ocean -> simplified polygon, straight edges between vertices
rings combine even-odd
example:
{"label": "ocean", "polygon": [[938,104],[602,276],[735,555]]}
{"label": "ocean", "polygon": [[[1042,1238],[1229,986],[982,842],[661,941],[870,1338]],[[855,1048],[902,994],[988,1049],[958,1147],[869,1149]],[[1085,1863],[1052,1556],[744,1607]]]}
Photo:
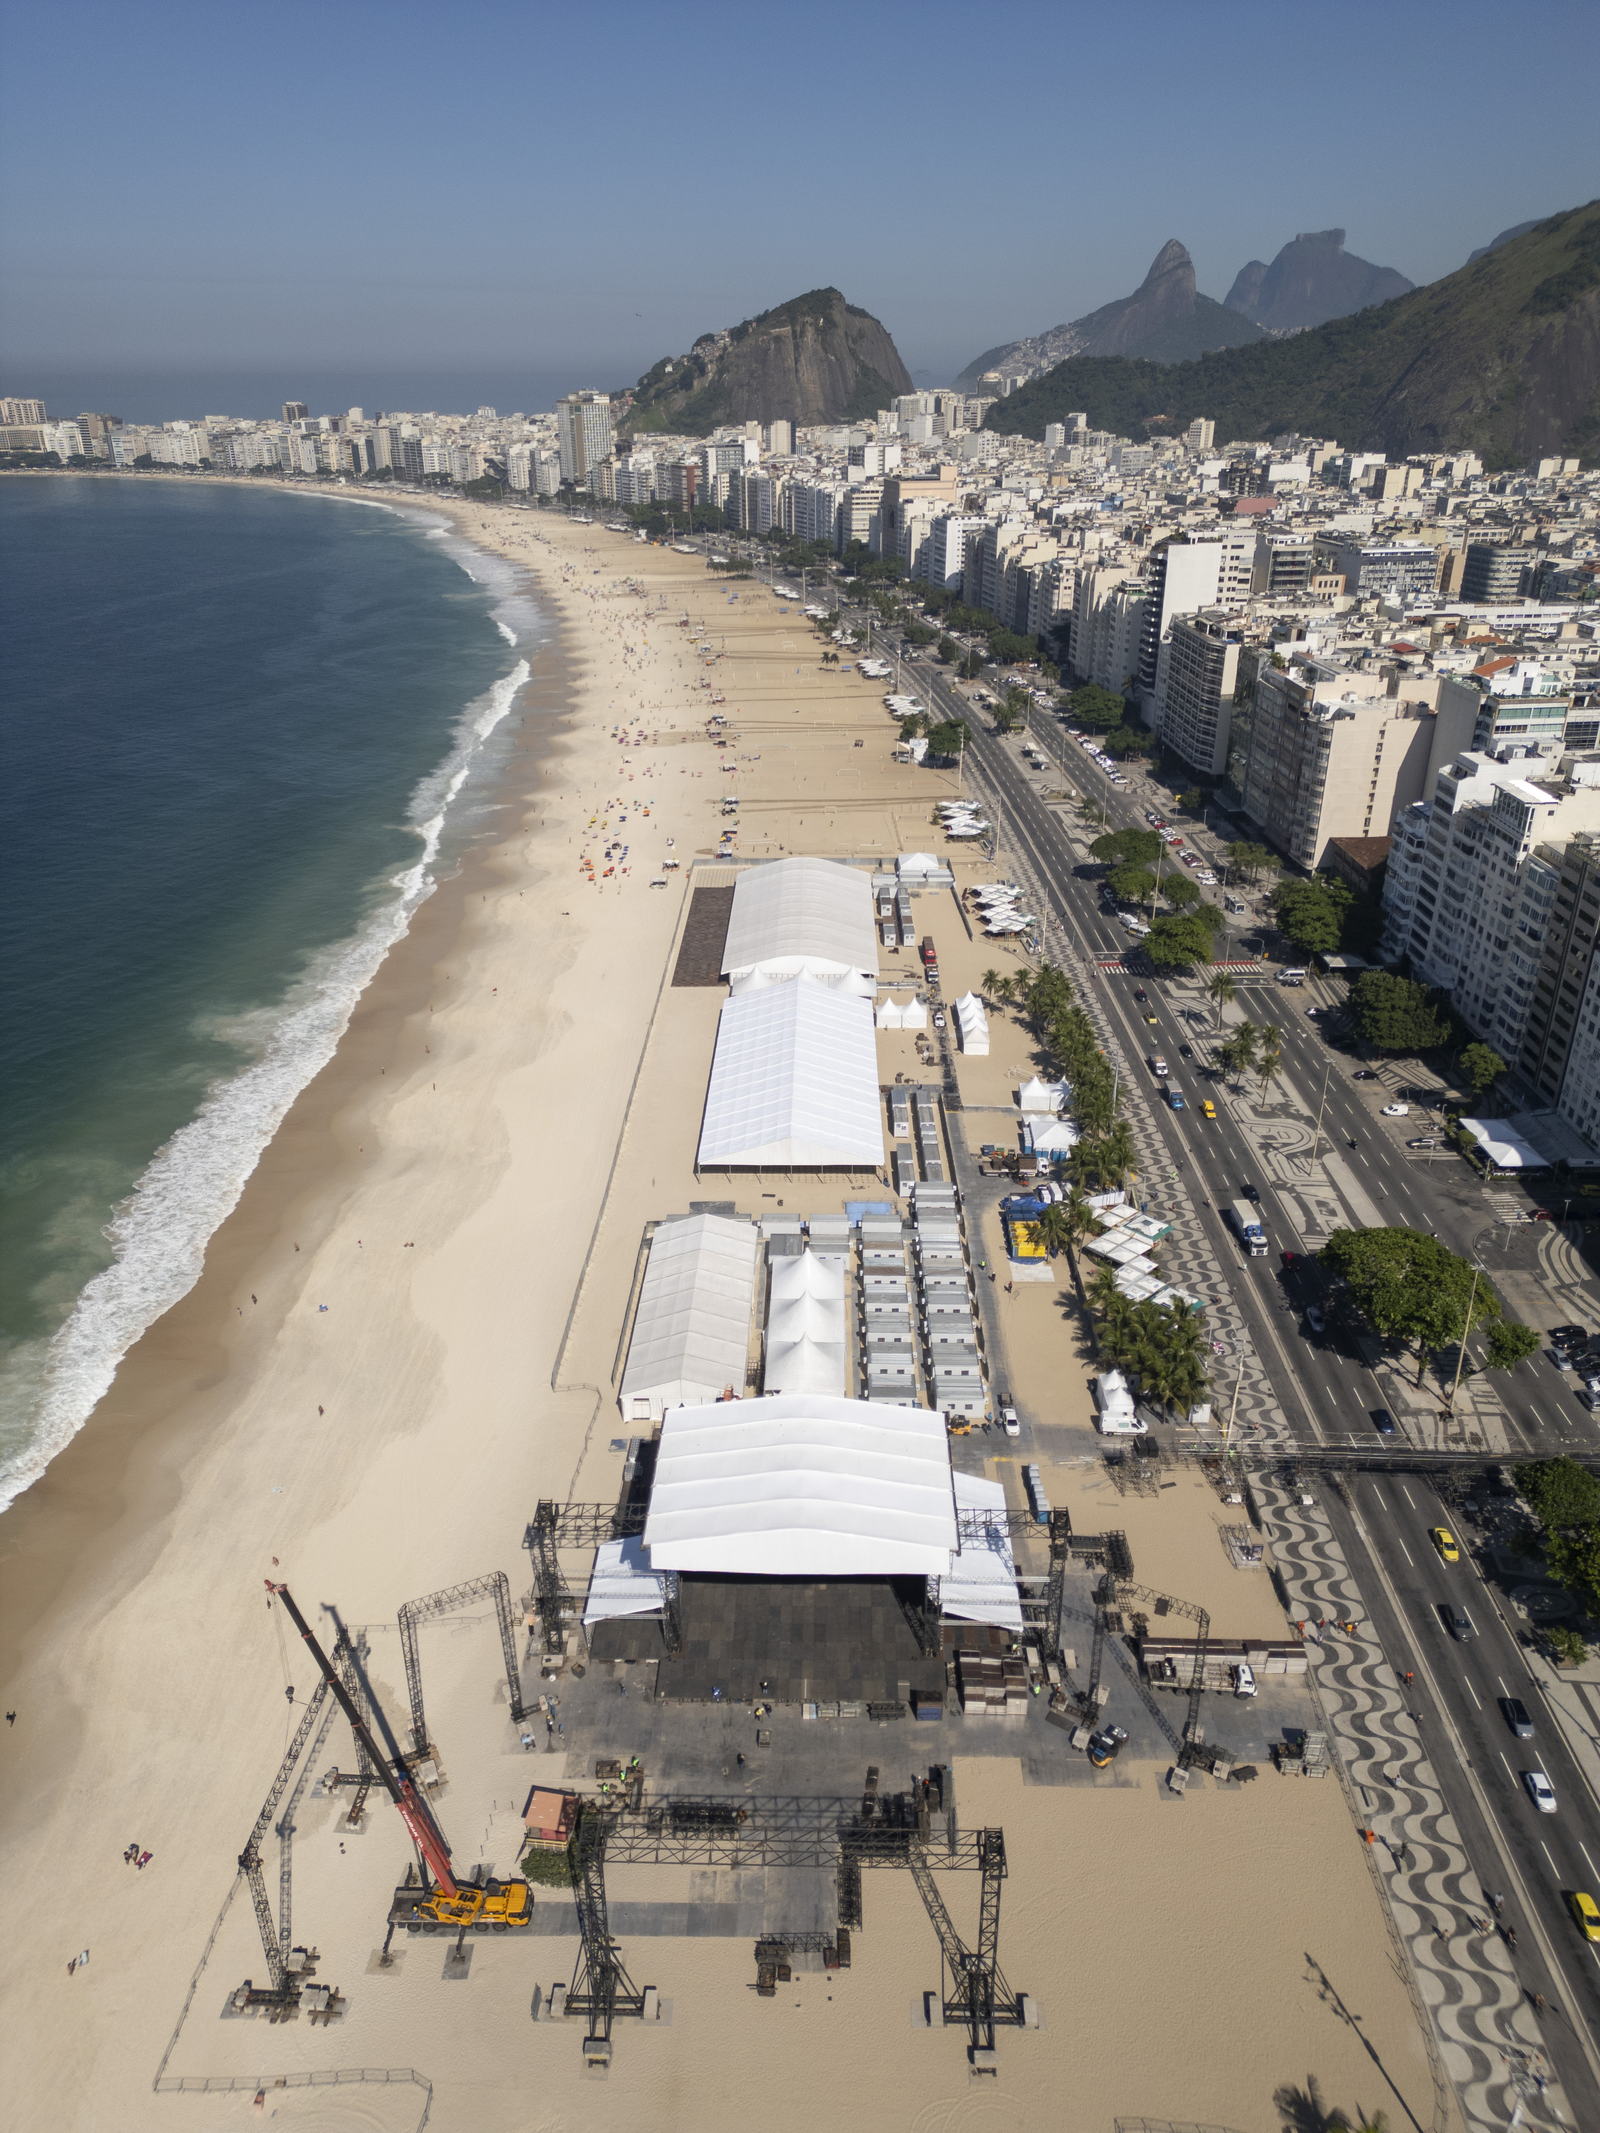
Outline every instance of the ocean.
{"label": "ocean", "polygon": [[67,477],[0,480],[5,777],[0,783],[0,961],[6,1006],[0,1040],[0,1509],[33,1481],[88,1417],[130,1345],[198,1278],[208,1238],[227,1214],[294,1097],[330,1057],[358,996],[461,842],[485,830],[490,787],[511,739],[505,722],[529,677],[528,651],[551,627],[514,566],[471,547],[437,514],[196,482]]}

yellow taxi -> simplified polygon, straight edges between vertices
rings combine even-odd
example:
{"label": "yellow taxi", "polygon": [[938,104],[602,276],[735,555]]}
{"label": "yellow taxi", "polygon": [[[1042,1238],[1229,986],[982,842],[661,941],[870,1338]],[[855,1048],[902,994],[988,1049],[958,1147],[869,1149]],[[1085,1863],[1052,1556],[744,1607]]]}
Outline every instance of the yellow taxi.
{"label": "yellow taxi", "polygon": [[1215,1121],[1217,1115],[1215,1103],[1209,1099],[1203,1099],[1200,1106],[1201,1113],[1204,1118]]}
{"label": "yellow taxi", "polygon": [[1430,1538],[1445,1563],[1457,1563],[1460,1559],[1459,1546],[1455,1538],[1449,1530],[1441,1525],[1430,1529]]}
{"label": "yellow taxi", "polygon": [[1569,1892],[1567,1899],[1568,1905],[1580,1930],[1588,1942],[1600,1942],[1600,1907],[1591,1895],[1577,1890]]}

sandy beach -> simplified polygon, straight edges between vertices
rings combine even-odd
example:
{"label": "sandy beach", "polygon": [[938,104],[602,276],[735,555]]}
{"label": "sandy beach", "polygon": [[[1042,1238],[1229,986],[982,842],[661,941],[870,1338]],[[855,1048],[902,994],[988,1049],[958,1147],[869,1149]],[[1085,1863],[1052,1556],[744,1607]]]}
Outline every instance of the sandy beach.
{"label": "sandy beach", "polygon": [[[880,686],[821,666],[810,626],[749,579],[727,592],[699,559],[538,512],[428,501],[471,539],[523,566],[561,625],[526,694],[554,711],[526,716],[502,780],[496,824],[426,902],[360,1002],[336,1057],[301,1096],[209,1250],[201,1281],[131,1352],[97,1414],[0,1524],[3,1829],[12,1930],[0,1955],[7,2116],[26,2128],[213,2128],[261,2115],[295,2127],[720,2129],[759,2113],[771,2126],[1054,2127],[1109,2133],[1120,2116],[1271,2132],[1284,2122],[1274,2091],[1315,2075],[1328,2102],[1435,2124],[1428,2055],[1340,1786],[1278,1780],[1171,1796],[1155,1760],[1120,1761],[1106,1785],[1040,1783],[995,1741],[956,1755],[963,1825],[1003,1824],[1010,1866],[1001,1943],[1006,1975],[1043,2010],[1042,2029],[1006,2034],[999,2083],[973,2083],[955,2035],[917,2032],[909,2009],[938,1979],[937,1947],[908,1874],[872,1876],[854,1967],[757,2001],[747,1940],[662,1937],[629,1950],[634,1975],[672,1999],[671,2024],[623,2033],[604,2088],[581,2073],[575,2026],[530,2021],[533,1992],[571,1974],[576,1936],[477,1947],[467,1980],[444,1981],[436,1942],[375,1969],[387,1900],[410,1849],[381,1797],[358,1838],[326,1797],[295,1809],[295,1938],[312,1938],[350,2005],[335,2027],[220,2019],[230,1991],[264,1965],[237,1857],[314,1679],[265,1580],[287,1580],[312,1621],[367,1629],[373,1685],[398,1730],[406,1694],[394,1617],[402,1601],[498,1569],[527,1591],[521,1535],[539,1497],[615,1497],[615,1358],[644,1222],[686,1208],[721,989],[670,986],[694,859],[714,860],[725,789],[740,792],[740,856],[930,849],[938,774],[894,764]],[[479,1612],[429,1633],[430,1713],[450,1751],[442,1815],[462,1863],[512,1864],[529,1770],[506,1719],[493,1624]],[[1070,1298],[1047,1288],[1016,1295],[1005,1337],[1019,1395],[1050,1423],[1060,1490],[1080,1528],[1108,1519]],[[1282,1631],[1267,1571],[1234,1572],[1220,1544],[1217,1498],[1191,1476],[1174,1492],[1119,1506],[1143,1568],[1205,1603],[1231,1636]],[[998,1017],[992,1057],[960,1066],[967,1102],[1003,1110],[1030,1060],[1026,1034]],[[1011,955],[963,932],[948,891],[938,937],[951,993]],[[817,1185],[762,1178],[734,1189],[741,1212],[823,1209]],[[617,1901],[677,1896],[670,1872],[616,1877]],[[870,1752],[896,1767],[927,1748],[876,1731]],[[884,1037],[882,1078],[916,1065],[907,1038]],[[703,724],[715,695],[736,739],[715,749]],[[333,1728],[316,1767],[352,1759],[347,1728]]]}

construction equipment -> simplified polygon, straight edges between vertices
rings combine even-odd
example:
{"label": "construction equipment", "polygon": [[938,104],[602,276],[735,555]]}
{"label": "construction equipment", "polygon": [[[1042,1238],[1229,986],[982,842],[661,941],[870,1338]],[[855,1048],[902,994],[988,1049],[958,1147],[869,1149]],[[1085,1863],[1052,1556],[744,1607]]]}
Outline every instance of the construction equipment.
{"label": "construction equipment", "polygon": [[995,2072],[995,2031],[1000,2026],[1023,2027],[1025,2016],[1019,2000],[1011,1992],[998,1966],[998,1940],[1001,1884],[1006,1874],[1004,1835],[1000,1829],[984,1829],[978,1836],[981,1882],[978,1948],[969,1950],[957,1934],[933,1876],[926,1847],[919,1842],[909,1845],[907,1862],[940,1942],[943,1969],[949,1972],[950,1992],[940,1991],[943,2021],[965,2025],[969,2036],[969,2059],[976,2072]]}
{"label": "construction equipment", "polygon": [[1096,1768],[1106,1768],[1113,1762],[1128,1737],[1125,1730],[1115,1725],[1109,1725],[1091,1736],[1086,1751],[1089,1762]]}
{"label": "construction equipment", "polygon": [[1124,1601],[1147,1601],[1155,1615],[1163,1617],[1174,1612],[1191,1619],[1196,1625],[1195,1649],[1183,1741],[1179,1751],[1180,1767],[1188,1767],[1191,1749],[1199,1744],[1199,1706],[1206,1685],[1205,1657],[1209,1636],[1210,1619],[1207,1611],[1198,1605],[1120,1579],[1108,1568],[1098,1590],[1090,1678],[1080,1706],[1087,1721],[1094,1724],[1099,1718],[1101,1706],[1099,1687],[1105,1640],[1112,1626],[1111,1617]]}
{"label": "construction equipment", "polygon": [[412,1721],[413,1751],[420,1758],[431,1754],[426,1726],[417,1631],[421,1624],[485,1597],[493,1599],[500,1633],[507,1681],[511,1720],[519,1725],[528,1714],[523,1700],[508,1577],[504,1572],[495,1572],[402,1604],[398,1617]]}
{"label": "construction equipment", "polygon": [[232,1995],[230,2004],[239,2012],[251,2007],[267,2008],[272,2020],[282,2019],[298,2007],[310,1959],[305,1951],[285,1951],[268,1898],[259,1849],[295,1768],[315,1730],[327,1696],[327,1680],[322,1681],[304,1707],[301,1720],[237,1863],[249,1886],[270,1980],[266,1987],[258,1987],[249,1979]]}
{"label": "construction equipment", "polygon": [[458,1882],[450,1866],[449,1848],[402,1762],[397,1773],[376,1743],[358,1705],[302,1615],[287,1587],[267,1581],[269,1592],[283,1603],[322,1674],[323,1680],[348,1717],[358,1743],[395,1804],[424,1863],[420,1890],[398,1890],[390,1921],[423,1932],[453,1929],[479,1932],[529,1926],[531,1919],[531,1894],[526,1881]]}
{"label": "construction equipment", "polygon": [[604,1854],[612,1816],[603,1810],[588,1808],[583,1812],[577,1837],[576,1878],[582,1944],[577,1969],[565,2002],[567,2014],[588,2017],[583,2054],[588,2065],[610,2064],[612,2021],[618,2016],[643,2017],[645,1993],[634,1985],[623,1962],[618,1944],[610,1935],[604,1877]]}

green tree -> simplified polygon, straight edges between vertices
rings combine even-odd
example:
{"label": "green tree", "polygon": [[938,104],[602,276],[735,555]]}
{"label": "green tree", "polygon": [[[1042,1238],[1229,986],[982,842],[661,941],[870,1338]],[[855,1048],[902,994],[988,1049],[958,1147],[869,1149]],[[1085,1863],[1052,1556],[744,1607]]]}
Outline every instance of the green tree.
{"label": "green tree", "polygon": [[963,720],[953,719],[934,725],[927,734],[929,755],[945,759],[954,759],[964,752],[970,739],[970,730]]}
{"label": "green tree", "polygon": [[1133,863],[1153,865],[1162,851],[1161,839],[1155,831],[1124,828],[1097,838],[1090,846],[1091,856],[1109,865]]}
{"label": "green tree", "polygon": [[899,739],[903,743],[923,735],[927,729],[927,716],[919,712],[906,718],[900,724]]}
{"label": "green tree", "polygon": [[1278,1047],[1267,1044],[1267,1033],[1263,1031],[1263,1047],[1256,1063],[1256,1069],[1260,1094],[1264,1097],[1268,1094],[1272,1082],[1276,1079],[1280,1069],[1280,1053]]}
{"label": "green tree", "polygon": [[1481,1042],[1475,1042],[1465,1047],[1461,1055],[1461,1064],[1471,1083],[1475,1097],[1481,1100],[1508,1069],[1506,1061],[1488,1045]]}
{"label": "green tree", "polygon": [[1086,730],[1105,731],[1123,725],[1126,714],[1126,703],[1121,695],[1092,684],[1086,684],[1074,690],[1070,699],[1070,714],[1074,724]]}
{"label": "green tree", "polygon": [[1176,805],[1191,814],[1203,814],[1208,803],[1205,793],[1198,788],[1190,788],[1176,794]]}
{"label": "green tree", "polygon": [[940,661],[948,665],[956,663],[961,656],[960,648],[952,637],[945,635],[941,635],[936,646],[936,654]]}
{"label": "green tree", "polygon": [[1110,868],[1106,876],[1107,884],[1120,899],[1126,902],[1141,903],[1153,896],[1156,886],[1156,877],[1150,869],[1134,861]]}
{"label": "green tree", "polygon": [[1236,987],[1232,976],[1226,971],[1219,971],[1210,981],[1207,991],[1216,1009],[1216,1027],[1220,1032],[1222,1011],[1236,997]]}
{"label": "green tree", "polygon": [[1209,964],[1212,958],[1213,930],[1199,913],[1185,915],[1163,914],[1155,919],[1148,934],[1143,937],[1142,946],[1154,966],[1162,970],[1186,968],[1198,962]]}
{"label": "green tree", "polygon": [[1185,1413],[1202,1401],[1209,1384],[1204,1359],[1208,1352],[1201,1317],[1186,1304],[1176,1300],[1165,1305],[1144,1304],[1138,1307],[1139,1337],[1135,1363],[1144,1393],[1169,1412],[1176,1407]]}
{"label": "green tree", "polygon": [[1280,863],[1276,855],[1268,848],[1258,843],[1248,842],[1234,842],[1227,847],[1229,866],[1254,882],[1264,873],[1276,872]]}
{"label": "green tree", "polygon": [[1343,1281],[1355,1305],[1379,1334],[1417,1348],[1421,1383],[1428,1353],[1459,1343],[1476,1325],[1498,1318],[1501,1308],[1488,1281],[1475,1277],[1472,1266],[1428,1233],[1401,1228],[1334,1231],[1318,1255],[1319,1261]]}
{"label": "green tree", "polygon": [[1009,1005],[1012,999],[1013,979],[992,967],[984,972],[980,981],[984,997],[993,1005]]}
{"label": "green tree", "polygon": [[1111,730],[1105,737],[1103,743],[1104,750],[1118,760],[1134,755],[1150,754],[1154,745],[1154,736],[1145,728],[1123,725]]}
{"label": "green tree", "polygon": [[1044,960],[1035,974],[1025,981],[1019,980],[1023,1005],[1028,1018],[1042,1033],[1071,1008],[1073,1000],[1071,983],[1057,967]]}
{"label": "green tree", "polygon": [[1439,996],[1418,982],[1381,971],[1366,971],[1356,980],[1351,996],[1356,1026],[1362,1038],[1380,1051],[1418,1053],[1440,1046],[1449,1039],[1452,1027],[1448,1014],[1441,1009]]}
{"label": "green tree", "polygon": [[1546,1529],[1552,1531],[1600,1524],[1600,1479],[1569,1457],[1519,1464],[1512,1471],[1517,1489]]}
{"label": "green tree", "polygon": [[1521,1362],[1538,1353],[1542,1345],[1541,1337],[1535,1330],[1517,1322],[1502,1319],[1489,1325],[1486,1336],[1487,1368],[1511,1371]]}
{"label": "green tree", "polygon": [[1200,901],[1200,891],[1197,885],[1185,875],[1175,873],[1166,877],[1162,884],[1162,894],[1173,909],[1181,909]]}
{"label": "green tree", "polygon": [[1355,899],[1347,884],[1324,874],[1308,880],[1281,883],[1271,895],[1279,927],[1301,955],[1336,953],[1340,945],[1344,920]]}

